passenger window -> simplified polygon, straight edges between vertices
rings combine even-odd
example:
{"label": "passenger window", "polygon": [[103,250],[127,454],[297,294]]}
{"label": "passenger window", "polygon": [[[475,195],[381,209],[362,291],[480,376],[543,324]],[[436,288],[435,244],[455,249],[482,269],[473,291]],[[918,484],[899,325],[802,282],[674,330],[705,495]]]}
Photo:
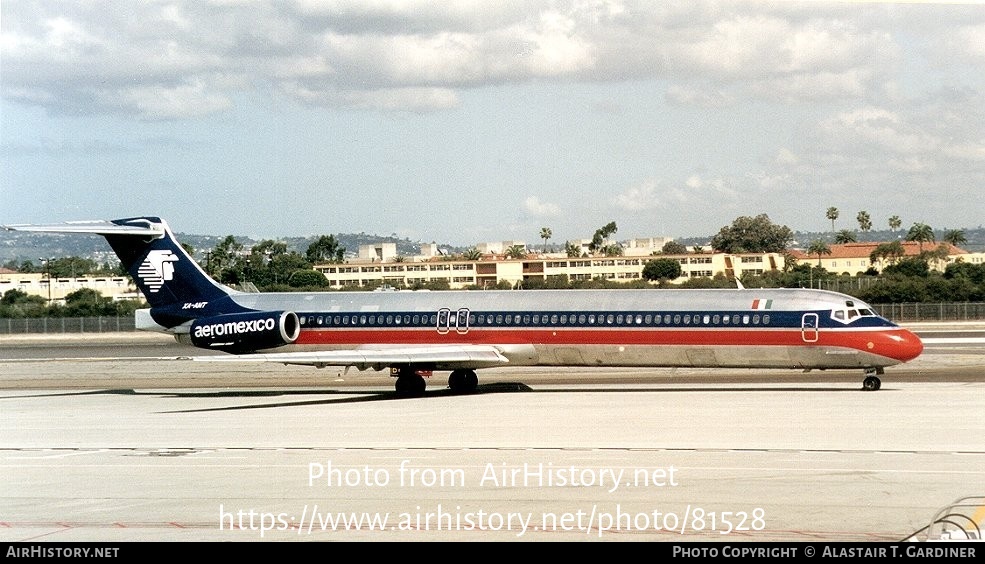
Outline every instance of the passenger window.
{"label": "passenger window", "polygon": [[704,315],[702,320],[704,325],[705,323],[706,325],[710,323],[710,316],[706,314],[707,315]]}

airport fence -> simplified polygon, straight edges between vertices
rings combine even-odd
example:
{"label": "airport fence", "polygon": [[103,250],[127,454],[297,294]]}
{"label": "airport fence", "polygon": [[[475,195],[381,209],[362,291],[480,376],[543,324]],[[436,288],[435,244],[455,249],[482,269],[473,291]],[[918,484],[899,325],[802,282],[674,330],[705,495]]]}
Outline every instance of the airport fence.
{"label": "airport fence", "polygon": [[0,335],[7,334],[57,334],[127,332],[136,331],[134,316],[112,316],[105,317],[59,318],[54,317],[40,318],[8,318],[0,319]]}
{"label": "airport fence", "polygon": [[[0,318],[0,335],[30,334],[104,333],[136,331],[134,316],[120,317],[46,318]],[[870,304],[876,313],[895,322],[937,322],[960,321],[985,321],[985,302],[967,302],[963,303],[912,303],[890,304]]]}
{"label": "airport fence", "polygon": [[962,303],[909,303],[887,304],[870,304],[876,313],[895,322],[926,322],[967,321],[985,321],[985,303],[979,302],[964,302]]}

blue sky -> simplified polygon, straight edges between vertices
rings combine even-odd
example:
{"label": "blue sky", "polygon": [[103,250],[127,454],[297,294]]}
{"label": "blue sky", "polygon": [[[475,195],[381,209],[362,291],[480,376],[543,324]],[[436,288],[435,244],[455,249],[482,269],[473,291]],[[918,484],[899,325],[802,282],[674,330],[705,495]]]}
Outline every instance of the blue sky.
{"label": "blue sky", "polygon": [[830,230],[827,207],[841,210],[836,228],[857,228],[856,212],[868,211],[877,229],[898,214],[905,228],[919,221],[938,229],[979,227],[985,215],[985,5],[978,2],[851,2],[447,1],[235,1],[74,2],[4,0],[0,10],[0,224],[160,215],[178,232],[269,237],[361,231],[462,245],[512,239],[538,244],[541,227],[551,227],[554,242],[587,237],[612,220],[620,227],[616,238],[710,236],[739,216],[763,213],[795,230]]}

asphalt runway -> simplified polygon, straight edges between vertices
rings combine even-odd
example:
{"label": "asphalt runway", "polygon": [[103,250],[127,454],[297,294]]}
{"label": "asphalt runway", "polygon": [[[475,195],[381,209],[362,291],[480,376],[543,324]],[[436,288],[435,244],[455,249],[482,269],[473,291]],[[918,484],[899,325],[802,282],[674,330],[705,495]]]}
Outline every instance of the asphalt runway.
{"label": "asphalt runway", "polygon": [[959,498],[985,495],[985,348],[978,337],[942,327],[920,335],[930,342],[923,356],[906,365],[887,369],[880,392],[860,392],[861,372],[802,373],[794,371],[495,369],[480,371],[480,392],[462,397],[449,394],[436,373],[424,398],[398,399],[387,375],[254,364],[217,365],[175,359],[192,351],[152,337],[45,339],[0,337],[0,540],[5,541],[357,541],[639,541],[900,540],[928,525],[937,511]]}

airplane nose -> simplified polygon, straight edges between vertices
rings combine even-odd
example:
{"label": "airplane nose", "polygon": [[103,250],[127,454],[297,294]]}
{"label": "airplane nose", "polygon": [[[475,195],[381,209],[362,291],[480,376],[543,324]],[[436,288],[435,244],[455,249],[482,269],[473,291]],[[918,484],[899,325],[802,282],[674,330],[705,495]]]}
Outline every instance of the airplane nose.
{"label": "airplane nose", "polygon": [[922,352],[924,347],[920,338],[914,333],[906,329],[902,329],[889,334],[892,341],[892,351],[889,356],[903,362],[906,362],[919,356]]}

